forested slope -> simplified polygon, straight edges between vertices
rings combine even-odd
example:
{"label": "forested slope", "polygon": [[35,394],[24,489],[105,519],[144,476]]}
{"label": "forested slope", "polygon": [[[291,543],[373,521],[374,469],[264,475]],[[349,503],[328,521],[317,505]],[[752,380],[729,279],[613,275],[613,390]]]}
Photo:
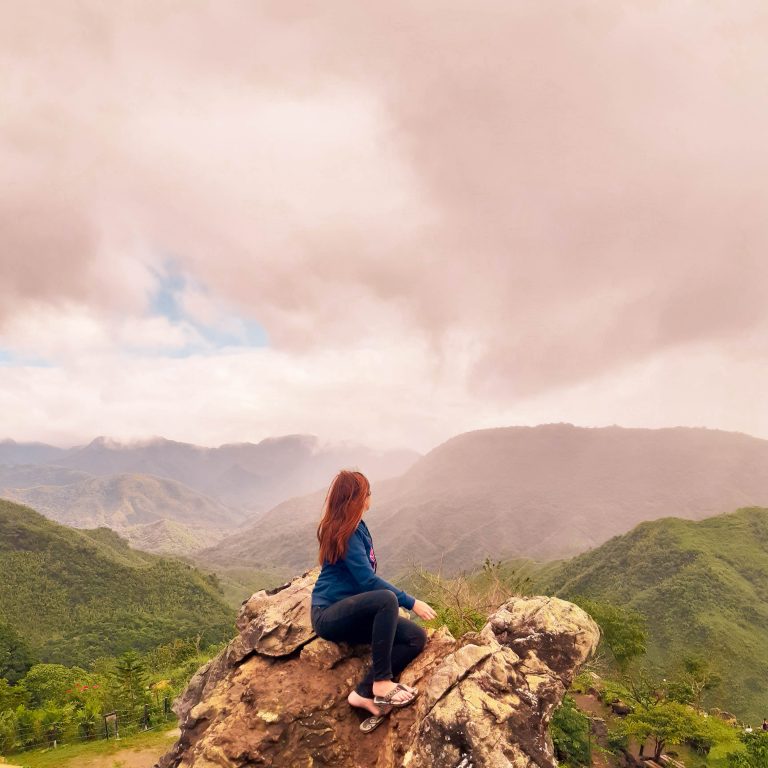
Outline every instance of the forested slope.
{"label": "forested slope", "polygon": [[635,609],[647,618],[649,633],[648,658],[670,673],[683,656],[696,653],[709,659],[724,680],[720,688],[711,694],[709,703],[726,705],[742,717],[758,720],[765,716],[768,693],[768,509],[754,507],[696,522],[672,518],[643,523],[624,535],[615,537],[601,546],[563,563],[540,587],[545,591],[571,600],[579,595]]}
{"label": "forested slope", "polygon": [[233,634],[234,613],[224,602],[215,579],[180,561],[133,550],[117,534],[106,529],[76,530],[54,523],[29,508],[0,499],[0,620],[14,628],[29,644],[40,660],[83,665],[102,655],[115,655],[129,649],[144,650],[178,637],[190,637],[202,632],[205,642],[219,641]]}

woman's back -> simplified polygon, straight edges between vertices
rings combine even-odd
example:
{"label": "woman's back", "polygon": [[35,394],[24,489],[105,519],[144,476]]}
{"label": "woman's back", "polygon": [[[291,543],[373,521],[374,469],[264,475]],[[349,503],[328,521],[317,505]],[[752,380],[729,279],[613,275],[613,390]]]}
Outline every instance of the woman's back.
{"label": "woman's back", "polygon": [[328,606],[344,598],[376,589],[388,589],[396,595],[398,604],[410,610],[416,599],[376,575],[377,563],[370,532],[362,518],[348,541],[345,554],[334,563],[323,562],[322,568],[312,593],[312,606]]}

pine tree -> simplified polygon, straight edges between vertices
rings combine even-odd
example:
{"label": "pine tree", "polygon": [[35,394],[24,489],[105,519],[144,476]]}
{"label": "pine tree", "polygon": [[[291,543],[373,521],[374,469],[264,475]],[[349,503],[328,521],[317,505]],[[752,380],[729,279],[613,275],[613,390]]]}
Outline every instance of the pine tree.
{"label": "pine tree", "polygon": [[136,708],[142,706],[147,699],[147,675],[145,666],[140,657],[135,651],[128,651],[119,657],[111,674],[112,686],[118,708],[127,710],[131,713],[135,712]]}

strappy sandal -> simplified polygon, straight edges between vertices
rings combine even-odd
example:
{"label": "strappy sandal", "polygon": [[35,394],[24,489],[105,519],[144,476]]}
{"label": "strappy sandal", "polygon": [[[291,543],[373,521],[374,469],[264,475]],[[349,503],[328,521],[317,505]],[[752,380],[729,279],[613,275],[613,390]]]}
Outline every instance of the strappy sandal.
{"label": "strappy sandal", "polygon": [[[418,689],[413,689],[398,683],[384,696],[374,696],[373,700],[375,705],[386,705],[398,708],[408,706],[414,702],[418,695]],[[410,694],[410,698],[402,702],[392,701],[392,697],[399,691],[404,691]]]}
{"label": "strappy sandal", "polygon": [[391,707],[380,715],[376,716],[371,716],[362,721],[359,727],[363,733],[369,733],[376,729],[386,718],[391,711]]}

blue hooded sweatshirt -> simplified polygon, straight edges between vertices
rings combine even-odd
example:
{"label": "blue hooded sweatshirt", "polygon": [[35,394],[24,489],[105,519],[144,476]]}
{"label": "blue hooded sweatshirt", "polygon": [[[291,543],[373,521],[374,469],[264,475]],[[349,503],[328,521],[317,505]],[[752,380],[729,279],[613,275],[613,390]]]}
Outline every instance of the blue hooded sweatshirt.
{"label": "blue hooded sweatshirt", "polygon": [[416,599],[375,574],[377,565],[371,535],[366,525],[361,519],[356,529],[350,537],[345,555],[333,564],[324,562],[312,592],[311,606],[328,606],[344,598],[365,592],[380,589],[387,589],[395,593],[399,605],[411,611]]}

